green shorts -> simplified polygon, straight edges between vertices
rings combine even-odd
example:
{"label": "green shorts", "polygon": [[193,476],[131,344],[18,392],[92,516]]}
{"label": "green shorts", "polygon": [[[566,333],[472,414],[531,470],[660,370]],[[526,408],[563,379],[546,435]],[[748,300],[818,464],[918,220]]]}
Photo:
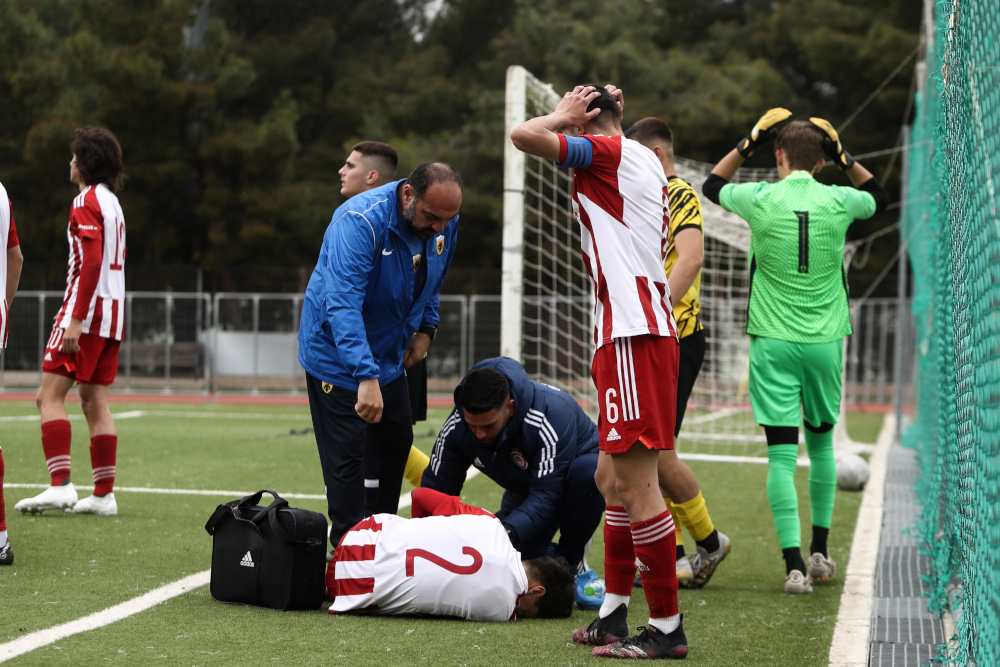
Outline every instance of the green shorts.
{"label": "green shorts", "polygon": [[834,424],[838,419],[841,395],[843,339],[822,343],[795,343],[773,338],[752,336],[750,346],[749,390],[755,421],[763,426],[799,427],[803,421],[818,427],[824,422]]}

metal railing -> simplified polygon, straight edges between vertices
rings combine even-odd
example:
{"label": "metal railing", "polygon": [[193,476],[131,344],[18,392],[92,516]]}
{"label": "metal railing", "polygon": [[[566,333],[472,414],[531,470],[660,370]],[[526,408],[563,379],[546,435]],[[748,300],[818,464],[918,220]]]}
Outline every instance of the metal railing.
{"label": "metal railing", "polygon": [[[225,293],[129,292],[126,296],[126,331],[119,357],[119,373],[114,392],[156,391],[211,394],[230,391],[256,394],[278,392],[295,394],[305,391],[305,377],[297,359],[297,331],[303,295],[283,293]],[[851,305],[854,334],[848,341],[845,377],[847,407],[892,403],[895,389],[908,396],[913,379],[912,344],[897,340],[896,324],[901,310],[904,317],[909,314],[909,303],[888,297]],[[440,332],[428,355],[429,391],[449,393],[468,368],[480,360],[499,355],[501,300],[498,295],[440,295]],[[22,291],[17,294],[11,312],[12,325],[7,348],[0,357],[0,389],[36,388],[41,382],[41,363],[54,317],[62,302],[62,291]],[[896,359],[897,346],[902,342],[904,355]]]}

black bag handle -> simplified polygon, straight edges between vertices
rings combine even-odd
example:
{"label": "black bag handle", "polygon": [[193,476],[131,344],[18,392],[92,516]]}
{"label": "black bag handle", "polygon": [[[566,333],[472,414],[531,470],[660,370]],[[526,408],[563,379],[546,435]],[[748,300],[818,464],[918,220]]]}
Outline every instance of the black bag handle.
{"label": "black bag handle", "polygon": [[236,507],[254,506],[260,503],[262,496],[265,492],[272,495],[274,499],[267,507],[263,508],[254,516],[250,520],[255,524],[259,526],[263,521],[268,513],[272,512],[281,507],[289,506],[287,500],[282,499],[274,490],[266,489],[241,499]]}
{"label": "black bag handle", "polygon": [[219,505],[206,524],[205,529],[210,535],[214,535],[214,529],[223,516],[228,515],[240,518],[238,510],[246,506],[254,506],[258,505],[264,493],[269,493],[275,498],[266,508],[262,508],[250,521],[259,526],[269,512],[273,512],[280,508],[288,505],[287,500],[283,499],[274,490],[266,489],[245,497],[237,501],[233,501]]}
{"label": "black bag handle", "polygon": [[[312,538],[308,538],[301,540],[296,540],[281,527],[277,519],[277,509],[269,514],[269,522],[272,529],[276,536],[286,543],[291,544],[297,544],[306,545],[311,547],[322,546],[325,542]],[[290,513],[293,523],[295,522],[295,512]]]}

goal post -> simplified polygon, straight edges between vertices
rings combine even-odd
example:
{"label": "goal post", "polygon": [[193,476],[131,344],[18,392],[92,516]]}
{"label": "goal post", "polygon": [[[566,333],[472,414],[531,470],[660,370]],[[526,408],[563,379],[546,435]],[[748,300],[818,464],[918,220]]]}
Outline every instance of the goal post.
{"label": "goal post", "polygon": [[[531,378],[566,390],[596,417],[596,395],[589,373],[594,350],[592,285],[580,256],[580,230],[572,212],[572,171],[518,151],[509,139],[510,132],[525,120],[551,112],[562,98],[549,86],[518,65],[508,68],[505,113],[505,152],[501,313],[501,354],[520,360]],[[749,341],[745,328],[749,291],[750,228],[742,218],[701,197],[704,225],[704,249],[700,301],[707,342],[706,356],[689,401],[680,437],[680,447],[685,453],[715,455],[766,457],[767,444],[762,429],[754,423],[748,393]],[[678,175],[698,191],[714,165],[676,156],[675,165]],[[733,182],[777,181],[776,169],[739,169]],[[839,439],[846,439],[846,431],[838,430]]]}

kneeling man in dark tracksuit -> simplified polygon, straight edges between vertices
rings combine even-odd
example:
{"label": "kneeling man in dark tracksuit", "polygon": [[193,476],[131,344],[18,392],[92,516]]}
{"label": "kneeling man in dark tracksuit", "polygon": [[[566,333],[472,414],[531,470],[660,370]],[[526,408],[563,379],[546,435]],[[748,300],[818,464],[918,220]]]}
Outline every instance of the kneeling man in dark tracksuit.
{"label": "kneeling man in dark tracksuit", "polygon": [[[603,600],[603,592],[585,592],[597,575],[585,565],[586,548],[602,518],[604,503],[594,481],[599,449],[597,427],[571,396],[557,388],[532,381],[518,362],[504,356],[478,362],[455,390],[455,408],[442,427],[422,479],[422,487],[457,496],[461,491],[469,467],[473,465],[505,489],[500,508],[496,514],[524,559],[547,556],[563,557],[578,570],[577,603],[583,608],[598,608]],[[557,530],[561,533],[558,545],[550,543]]]}

